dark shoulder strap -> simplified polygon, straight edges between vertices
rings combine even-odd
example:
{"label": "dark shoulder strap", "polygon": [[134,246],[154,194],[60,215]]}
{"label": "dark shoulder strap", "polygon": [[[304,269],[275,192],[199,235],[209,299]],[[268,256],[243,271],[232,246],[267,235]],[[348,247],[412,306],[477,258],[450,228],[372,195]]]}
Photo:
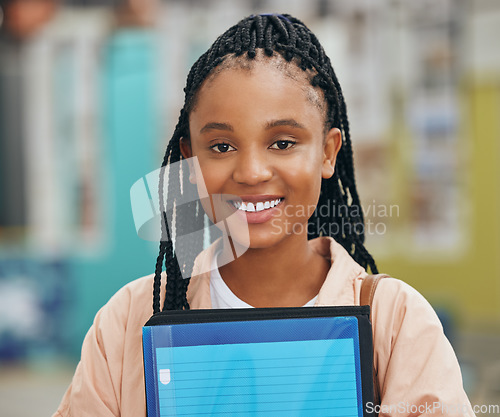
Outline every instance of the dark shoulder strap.
{"label": "dark shoulder strap", "polygon": [[[380,280],[385,277],[388,277],[388,275],[380,274],[375,275],[369,275],[364,278],[361,286],[360,299],[360,305],[369,305],[371,311],[374,296],[376,288]],[[375,405],[380,405],[380,389],[378,381],[377,373],[375,369],[375,363],[373,363],[373,379],[374,397],[374,401]]]}

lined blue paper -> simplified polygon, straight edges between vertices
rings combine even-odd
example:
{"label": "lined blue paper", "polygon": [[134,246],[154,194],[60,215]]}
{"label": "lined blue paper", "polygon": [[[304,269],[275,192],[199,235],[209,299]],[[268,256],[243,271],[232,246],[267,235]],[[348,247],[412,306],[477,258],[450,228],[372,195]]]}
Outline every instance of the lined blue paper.
{"label": "lined blue paper", "polygon": [[[354,347],[352,339],[326,340],[197,346],[166,348],[156,348],[158,377],[160,416],[225,416],[229,415],[248,416],[266,415],[281,416],[299,415],[358,416]],[[160,379],[161,370],[170,370],[170,381],[165,384]]]}
{"label": "lined blue paper", "polygon": [[316,416],[362,417],[362,403],[359,346],[357,319],[349,316],[235,322],[197,323],[144,327],[145,370],[148,399],[148,416],[168,417],[173,416],[275,416],[279,417]]}

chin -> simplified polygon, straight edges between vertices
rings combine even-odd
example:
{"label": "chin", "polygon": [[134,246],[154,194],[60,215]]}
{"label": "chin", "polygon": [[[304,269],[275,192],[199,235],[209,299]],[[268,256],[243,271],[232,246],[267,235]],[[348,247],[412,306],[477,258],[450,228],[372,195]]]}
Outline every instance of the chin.
{"label": "chin", "polygon": [[278,236],[274,236],[269,234],[269,232],[263,233],[254,233],[250,232],[250,234],[242,238],[242,236],[238,236],[238,234],[231,234],[230,236],[232,241],[235,246],[239,246],[245,248],[245,251],[249,249],[263,249],[272,247],[278,243],[282,239]]}
{"label": "chin", "polygon": [[248,249],[260,249],[271,248],[279,244],[288,239],[295,237],[292,229],[280,223],[272,225],[268,223],[263,224],[249,224],[245,229],[232,227],[230,237],[234,243]]}
{"label": "chin", "polygon": [[270,234],[269,232],[263,233],[254,233],[250,232],[250,240],[249,249],[260,249],[271,248],[276,245],[283,241],[286,236],[275,234]]}

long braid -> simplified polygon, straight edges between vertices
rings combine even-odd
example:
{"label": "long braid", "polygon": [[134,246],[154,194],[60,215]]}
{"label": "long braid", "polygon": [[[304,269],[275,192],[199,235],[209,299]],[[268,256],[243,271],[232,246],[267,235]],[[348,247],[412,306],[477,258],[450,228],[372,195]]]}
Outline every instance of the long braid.
{"label": "long braid", "polygon": [[[299,20],[289,15],[259,15],[245,18],[218,37],[212,46],[193,65],[188,75],[185,88],[185,101],[176,128],[165,153],[162,168],[181,160],[179,139],[189,140],[189,130],[188,115],[196,104],[197,93],[205,80],[230,56],[235,57],[246,55],[250,62],[255,60],[259,49],[263,50],[265,56],[273,56],[276,51],[288,62],[294,61],[303,71],[312,70],[315,74],[311,79],[311,85],[322,88],[327,106],[325,129],[338,128],[342,134],[342,146],[337,157],[335,174],[330,178],[322,180],[318,207],[328,207],[330,215],[324,216],[316,209],[309,222],[308,239],[320,236],[313,226],[325,228],[332,237],[342,245],[359,264],[375,273],[377,269],[373,259],[364,246],[364,220],[355,181],[351,140],[345,102],[340,85],[328,57],[316,36]],[[155,312],[159,311],[160,277],[163,260],[167,275],[166,294],[163,309],[189,309],[186,295],[189,279],[183,279],[182,271],[190,273],[192,266],[185,263],[179,267],[174,246],[182,253],[189,249],[194,257],[201,248],[200,244],[188,248],[180,247],[176,240],[187,229],[176,220],[175,235],[171,235],[164,215],[162,237],[155,272],[153,306]],[[201,204],[197,201],[182,208],[183,212],[193,216],[194,224],[202,229],[204,214]],[[186,183],[186,178],[169,176],[168,197],[175,200],[175,196]],[[160,178],[160,203],[163,211],[163,178]],[[170,201],[177,213],[182,209]]]}
{"label": "long braid", "polygon": [[163,187],[166,167],[170,156],[172,145],[170,142],[166,151],[160,172],[159,189],[158,188],[160,206],[161,226],[161,238],[159,252],[156,263],[154,280],[153,285],[153,312],[156,313],[160,311],[161,274],[163,262],[166,256],[167,248],[167,242],[171,239],[166,218],[164,214],[164,208],[163,201],[164,203]]}

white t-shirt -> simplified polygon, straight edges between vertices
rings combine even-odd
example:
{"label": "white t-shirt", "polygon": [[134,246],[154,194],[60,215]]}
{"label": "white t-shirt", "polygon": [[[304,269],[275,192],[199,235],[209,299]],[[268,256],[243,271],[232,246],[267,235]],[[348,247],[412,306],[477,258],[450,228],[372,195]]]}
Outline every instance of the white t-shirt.
{"label": "white t-shirt", "polygon": [[[218,257],[221,252],[219,251],[214,255],[212,262],[210,278],[210,291],[212,306],[214,309],[237,308],[251,308],[253,307],[237,297],[225,283],[220,274],[217,261]],[[303,306],[305,307],[313,306],[318,296],[316,296]]]}

